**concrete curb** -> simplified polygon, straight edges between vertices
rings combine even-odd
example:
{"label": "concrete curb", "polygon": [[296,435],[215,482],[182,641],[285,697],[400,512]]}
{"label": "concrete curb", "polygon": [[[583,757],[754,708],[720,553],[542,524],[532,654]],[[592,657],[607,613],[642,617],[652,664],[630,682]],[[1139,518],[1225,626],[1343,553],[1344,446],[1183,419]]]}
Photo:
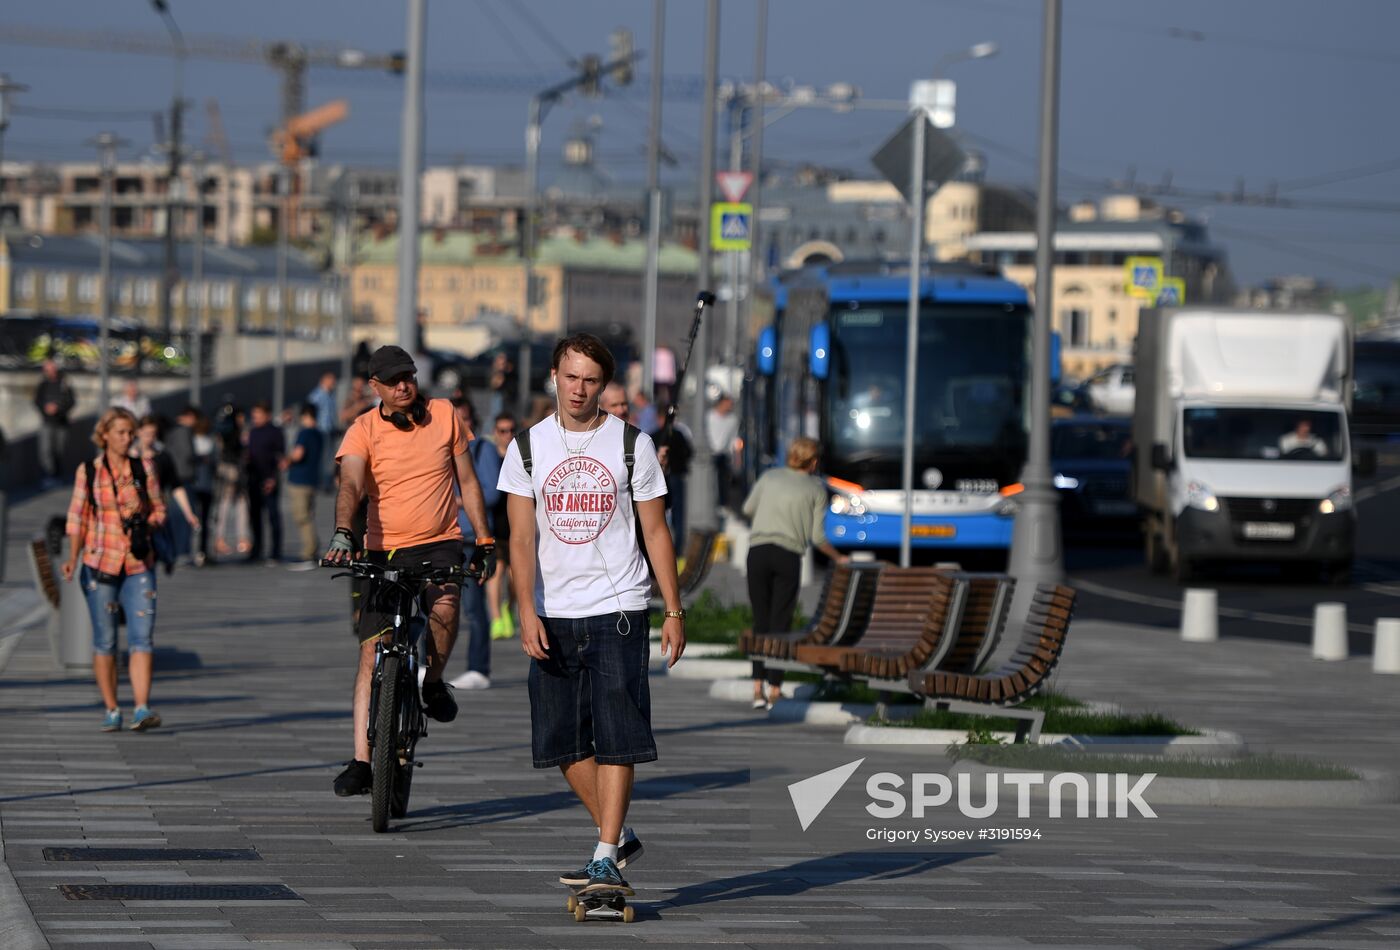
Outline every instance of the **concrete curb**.
{"label": "concrete curb", "polygon": [[4,859],[4,824],[0,820],[0,946],[8,950],[51,950],[50,945],[42,933],[33,915]]}
{"label": "concrete curb", "polygon": [[663,665],[659,668],[653,667],[652,672],[676,678],[687,679],[732,679],[736,677],[748,675],[752,669],[750,661],[731,659],[709,659],[703,658],[687,659],[683,656],[678,664],[668,670]]}
{"label": "concrete curb", "polygon": [[[1239,756],[1246,752],[1246,744],[1239,734],[1221,730],[1205,730],[1203,735],[1166,737],[1150,736],[1098,736],[1043,733],[1038,744],[1082,747],[1127,745],[1142,749],[1145,754],[1187,755],[1204,747],[1217,751],[1219,755]],[[964,744],[968,730],[885,727],[856,724],[849,727],[843,738],[843,744],[861,746],[902,745],[916,744],[945,745]],[[1014,732],[1000,732],[992,734],[1006,742],[1014,740]]]}
{"label": "concrete curb", "polygon": [[[1152,806],[1245,807],[1309,808],[1326,807],[1346,808],[1400,802],[1400,775],[1364,770],[1359,780],[1292,780],[1201,779],[1156,777],[1143,797]],[[977,763],[959,763],[959,769],[981,774],[1000,772],[1027,772],[1021,769],[996,770]],[[1039,803],[1049,801],[1043,785],[1031,788],[1031,798]],[[1091,796],[1096,783],[1089,777],[1088,786]]]}

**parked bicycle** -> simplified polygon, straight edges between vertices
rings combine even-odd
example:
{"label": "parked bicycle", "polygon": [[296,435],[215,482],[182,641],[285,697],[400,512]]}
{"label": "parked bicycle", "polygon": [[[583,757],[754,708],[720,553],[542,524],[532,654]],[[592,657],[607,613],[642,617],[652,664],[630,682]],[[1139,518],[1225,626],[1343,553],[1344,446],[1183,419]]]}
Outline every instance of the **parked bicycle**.
{"label": "parked bicycle", "polygon": [[424,594],[426,587],[461,583],[477,575],[458,566],[443,568],[427,564],[390,566],[357,560],[341,565],[322,560],[321,566],[342,569],[335,577],[350,577],[368,581],[365,597],[374,598],[393,619],[391,630],[376,641],[374,669],[369,702],[368,732],[373,776],[371,792],[372,826],[375,833],[387,830],[389,817],[400,818],[406,816],[414,768],[422,764],[414,758],[417,741],[428,734],[419,689],[420,652],[427,624]]}

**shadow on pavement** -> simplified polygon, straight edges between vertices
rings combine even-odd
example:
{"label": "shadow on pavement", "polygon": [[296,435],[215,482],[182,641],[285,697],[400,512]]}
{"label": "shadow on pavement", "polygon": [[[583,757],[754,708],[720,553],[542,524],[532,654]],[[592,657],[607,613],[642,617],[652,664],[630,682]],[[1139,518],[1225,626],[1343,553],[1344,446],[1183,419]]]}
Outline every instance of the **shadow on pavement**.
{"label": "shadow on pavement", "polygon": [[992,852],[920,854],[891,854],[849,852],[802,861],[785,868],[767,869],[683,887],[670,899],[651,905],[658,911],[731,901],[797,896],[814,889],[861,880],[894,880],[918,875],[974,858],[991,856]]}
{"label": "shadow on pavement", "polygon": [[[578,798],[566,787],[554,792],[440,806],[410,811],[408,818],[394,827],[397,833],[413,833],[439,831],[451,828],[508,821],[566,809],[579,805]],[[705,772],[663,776],[637,781],[633,789],[633,799],[659,800],[675,795],[746,785],[750,778],[747,768],[725,771]]]}
{"label": "shadow on pavement", "polygon": [[[1400,915],[1400,902],[1392,902],[1375,906],[1373,910],[1346,915],[1329,921],[1312,923],[1271,934],[1222,946],[1221,950],[1256,950],[1290,943],[1294,941],[1312,938],[1344,928],[1366,925],[1369,929],[1363,934],[1355,934],[1356,939],[1367,940],[1377,932],[1369,928],[1380,922],[1394,919]],[[1387,893],[1392,896],[1400,895],[1400,888],[1391,888]]]}

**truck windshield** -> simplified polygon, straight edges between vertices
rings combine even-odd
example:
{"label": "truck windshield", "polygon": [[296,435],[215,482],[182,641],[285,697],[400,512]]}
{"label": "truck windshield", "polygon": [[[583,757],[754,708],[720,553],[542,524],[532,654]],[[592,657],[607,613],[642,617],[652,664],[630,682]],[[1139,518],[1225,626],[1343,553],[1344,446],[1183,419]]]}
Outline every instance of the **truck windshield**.
{"label": "truck windshield", "polygon": [[1185,453],[1188,457],[1239,460],[1339,461],[1343,458],[1344,438],[1340,414],[1334,411],[1220,407],[1185,408],[1183,416],[1183,440]]}
{"label": "truck windshield", "polygon": [[[951,449],[1019,449],[1023,441],[1023,381],[1026,376],[1028,311],[1022,307],[946,305],[924,309],[921,315],[915,443],[923,453]],[[833,308],[833,371],[828,393],[830,408],[830,434],[836,454],[899,453],[903,441],[906,314],[904,304],[853,309]]]}

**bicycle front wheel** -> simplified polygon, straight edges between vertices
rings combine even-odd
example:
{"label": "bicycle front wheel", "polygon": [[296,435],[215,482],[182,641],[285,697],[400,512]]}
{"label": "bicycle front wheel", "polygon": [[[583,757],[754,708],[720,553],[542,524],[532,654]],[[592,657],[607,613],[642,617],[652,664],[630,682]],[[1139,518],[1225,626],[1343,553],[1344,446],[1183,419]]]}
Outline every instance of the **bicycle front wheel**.
{"label": "bicycle front wheel", "polygon": [[383,656],[378,691],[378,702],[375,712],[375,740],[371,753],[371,763],[373,774],[371,803],[372,807],[372,827],[377,834],[387,830],[398,767],[397,748],[398,744],[397,713],[401,685],[399,671],[403,659],[395,654]]}
{"label": "bicycle front wheel", "polygon": [[409,673],[399,685],[397,731],[399,738],[399,749],[394,761],[395,771],[391,812],[393,819],[406,817],[414,769],[412,754],[416,741],[422,714],[418,692]]}

